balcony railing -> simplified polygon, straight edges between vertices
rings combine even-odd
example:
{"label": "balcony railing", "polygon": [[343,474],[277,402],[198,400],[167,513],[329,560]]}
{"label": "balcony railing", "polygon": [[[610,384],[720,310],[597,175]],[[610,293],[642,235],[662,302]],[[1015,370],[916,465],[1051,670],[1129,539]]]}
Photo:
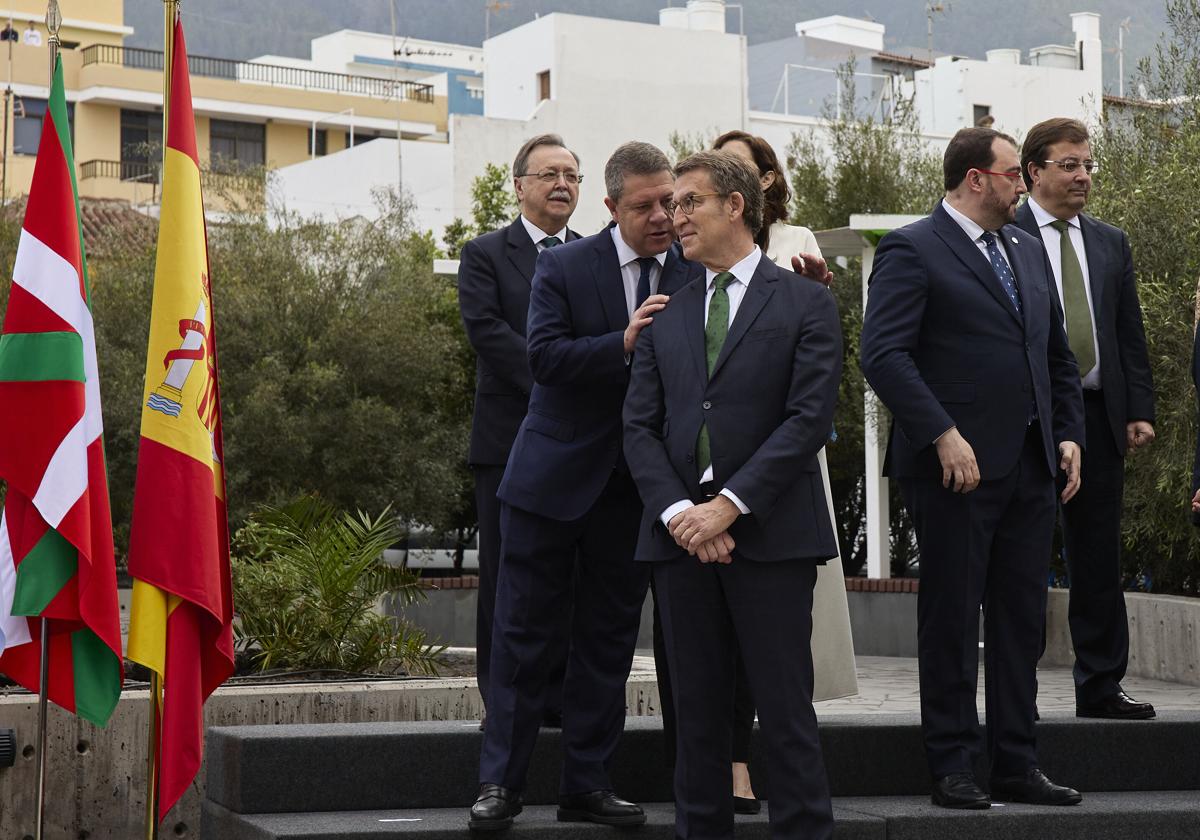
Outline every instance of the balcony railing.
{"label": "balcony railing", "polygon": [[144,183],[159,183],[160,164],[137,161],[90,160],[80,164],[80,176],[82,180],[93,179],[110,179],[126,181],[136,181]]}
{"label": "balcony railing", "polygon": [[[189,55],[188,62],[190,75],[283,87],[357,95],[378,98],[429,103],[433,102],[433,89],[431,85],[409,81],[388,79],[228,59]],[[135,69],[162,71],[164,66],[164,53],[158,50],[95,43],[82,49],[82,64],[113,64]]]}

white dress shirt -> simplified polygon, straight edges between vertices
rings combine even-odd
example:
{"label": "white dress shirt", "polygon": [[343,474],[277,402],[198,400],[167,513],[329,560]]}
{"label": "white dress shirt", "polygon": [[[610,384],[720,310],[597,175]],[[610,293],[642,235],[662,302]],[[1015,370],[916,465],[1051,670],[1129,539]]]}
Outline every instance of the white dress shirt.
{"label": "white dress shirt", "polygon": [[543,231],[531,222],[522,214],[520,218],[526,231],[535,245],[539,254],[547,248],[541,244],[542,240],[551,235],[556,236],[559,240],[561,244],[567,242],[567,228],[565,227],[555,234],[549,234]]}
{"label": "white dress shirt", "polygon": [[[762,257],[762,253],[757,244],[748,255],[728,270],[735,277],[726,287],[729,304],[729,326],[733,323],[741,303]],[[695,505],[689,500],[684,499],[672,504],[662,513],[660,519],[667,526],[676,515]],[[718,273],[706,267],[705,325],[707,328],[708,308],[715,290],[714,280]],[[722,488],[720,494],[730,499],[743,515],[751,512],[735,493],[727,488]],[[714,476],[713,468],[711,463],[702,475],[699,482],[704,483],[712,481]]]}
{"label": "white dress shirt", "polygon": [[[618,224],[611,227],[611,234],[616,248],[623,281],[628,313],[631,318],[636,308],[636,294],[642,266],[637,261],[640,257],[622,238]],[[658,265],[651,267],[650,278],[650,291],[652,295],[657,293],[662,271],[668,251],[653,256]]]}
{"label": "white dress shirt", "polygon": [[[987,246],[981,237],[987,231],[963,213],[952,206],[947,200],[943,199],[942,206],[964,231],[988,261],[990,266],[990,257],[987,251]],[[1004,247],[998,244],[999,253],[1011,269],[1011,263]],[[999,244],[1003,237],[999,231],[990,231]]]}
{"label": "white dress shirt", "polygon": [[[1100,354],[1096,324],[1095,309],[1090,282],[1090,275],[1079,217],[1075,216],[1066,220],[1069,226],[1068,234],[1082,270],[1086,297],[1092,320],[1095,365],[1082,380],[1082,384],[1085,389],[1097,389],[1101,388],[1100,371]],[[1065,303],[1063,299],[1062,274],[1061,233],[1051,224],[1058,219],[1044,209],[1030,195],[1028,203],[1036,221],[1047,252],[1054,275],[1060,303],[1064,310],[1064,330],[1065,328]]]}

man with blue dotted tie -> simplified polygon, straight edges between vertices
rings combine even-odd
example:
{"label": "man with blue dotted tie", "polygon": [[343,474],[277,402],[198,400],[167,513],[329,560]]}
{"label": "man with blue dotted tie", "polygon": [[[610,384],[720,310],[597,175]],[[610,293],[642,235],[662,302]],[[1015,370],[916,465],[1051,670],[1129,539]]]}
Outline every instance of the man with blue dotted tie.
{"label": "man with blue dotted tie", "polygon": [[[870,280],[861,344],[861,365],[869,383],[894,417],[883,473],[898,480],[915,527],[921,555],[918,612],[918,647],[923,736],[933,782],[932,802],[948,808],[987,808],[993,800],[1068,806],[1082,801],[1078,791],[1052,783],[1038,768],[1034,730],[1036,681],[1051,543],[1056,511],[1056,478],[1064,479],[1060,496],[1065,503],[1078,491],[1084,424],[1079,372],[1066,336],[1051,269],[1040,241],[1012,224],[1024,186],[1016,143],[990,128],[968,128],[957,132],[944,153],[945,197],[929,217],[887,234],[879,243]],[[990,760],[990,798],[973,776],[974,758],[981,748],[976,703],[979,607],[984,611],[987,746]]]}

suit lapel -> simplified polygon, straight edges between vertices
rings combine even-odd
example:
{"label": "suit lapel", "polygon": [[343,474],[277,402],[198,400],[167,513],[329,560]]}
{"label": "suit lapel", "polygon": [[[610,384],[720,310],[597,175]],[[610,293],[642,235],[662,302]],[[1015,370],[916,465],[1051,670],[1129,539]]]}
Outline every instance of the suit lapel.
{"label": "suit lapel", "polygon": [[1098,321],[1105,289],[1105,279],[1108,275],[1106,269],[1110,263],[1102,251],[1107,245],[1102,239],[1099,228],[1091,218],[1080,213],[1079,217],[1088,273],[1089,284],[1092,296],[1093,323]]}
{"label": "suit lapel", "polygon": [[[1033,300],[1029,276],[1033,270],[1029,260],[1033,257],[1029,248],[1021,248],[1018,236],[1014,236],[1011,229],[1015,225],[1006,225],[1000,229],[998,237],[1006,253],[1015,278],[1022,306],[1023,326],[1028,331],[1033,308],[1030,304]],[[1037,250],[1036,257],[1044,259],[1044,245]],[[1009,309],[1014,311],[1010,303]]]}
{"label": "suit lapel", "polygon": [[614,330],[626,328],[630,320],[623,279],[615,245],[609,231],[606,230],[597,236],[594,267],[597,289],[610,329]]}
{"label": "suit lapel", "polygon": [[678,292],[681,297],[677,302],[683,309],[685,340],[701,381],[708,380],[705,347],[705,310],[706,286],[701,277],[701,282],[691,284]]}
{"label": "suit lapel", "polygon": [[538,254],[537,247],[532,241],[519,217],[508,227],[506,239],[507,243],[507,255],[509,260],[527,282],[531,283]]}
{"label": "suit lapel", "polygon": [[935,231],[951,250],[972,272],[996,301],[1017,323],[1022,324],[1019,315],[1004,291],[994,270],[974,242],[972,242],[962,228],[939,203],[932,216]]}
{"label": "suit lapel", "polygon": [[751,325],[774,294],[777,277],[769,270],[775,266],[763,254],[751,282],[745,292],[713,368],[710,379],[714,378],[746,333]]}

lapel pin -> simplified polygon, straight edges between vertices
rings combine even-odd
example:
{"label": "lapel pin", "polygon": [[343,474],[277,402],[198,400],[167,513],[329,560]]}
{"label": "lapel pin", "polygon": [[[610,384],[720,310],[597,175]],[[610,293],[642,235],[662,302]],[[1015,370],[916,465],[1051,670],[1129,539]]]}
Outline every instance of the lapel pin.
{"label": "lapel pin", "polygon": [[1014,245],[1018,244],[1018,240],[1014,235],[1013,237],[1012,235],[1011,240]]}

